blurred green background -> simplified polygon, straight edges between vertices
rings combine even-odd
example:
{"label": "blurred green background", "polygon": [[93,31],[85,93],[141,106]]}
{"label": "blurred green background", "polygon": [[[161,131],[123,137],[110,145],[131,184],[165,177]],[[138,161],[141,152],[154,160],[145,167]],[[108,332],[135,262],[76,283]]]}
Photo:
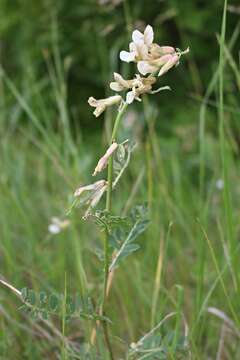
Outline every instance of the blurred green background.
{"label": "blurred green background", "polygon": [[[145,25],[149,23],[154,27],[156,41],[161,44],[169,44],[184,49],[189,45],[192,50],[184,65],[169,74],[162,80],[171,86],[174,92],[174,107],[169,94],[160,94],[163,96],[154,99],[169,120],[163,125],[170,133],[175,125],[180,125],[186,123],[196,123],[200,100],[209,81],[210,76],[216,69],[218,58],[218,45],[216,39],[216,35],[220,30],[223,0],[207,1],[174,0],[164,1],[127,1],[79,1],[16,1],[12,2],[1,0],[1,63],[7,73],[22,92],[31,93],[31,102],[34,106],[37,93],[48,94],[48,96],[42,95],[44,104],[48,111],[49,122],[57,124],[54,97],[46,63],[46,57],[50,59],[54,56],[54,47],[57,47],[66,72],[67,94],[66,100],[71,120],[77,126],[82,125],[82,129],[87,131],[98,127],[97,123],[93,121],[87,102],[89,96],[103,97],[105,93],[109,93],[108,82],[112,77],[113,71],[128,72],[129,65],[120,64],[118,56],[119,50],[126,48],[129,41],[129,32],[134,28],[144,29]],[[238,20],[238,14],[229,12],[227,32],[231,36]],[[8,125],[15,125],[14,117],[9,108]],[[11,98],[6,94],[5,105],[12,106]],[[30,91],[34,85],[35,93]],[[40,110],[35,103],[36,111]],[[232,8],[235,2],[231,2]],[[188,108],[188,116],[185,115]]]}

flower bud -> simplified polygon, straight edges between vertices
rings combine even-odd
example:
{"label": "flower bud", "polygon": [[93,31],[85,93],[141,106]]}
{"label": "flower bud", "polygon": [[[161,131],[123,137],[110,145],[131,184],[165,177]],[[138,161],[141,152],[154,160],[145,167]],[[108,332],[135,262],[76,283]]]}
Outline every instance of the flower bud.
{"label": "flower bud", "polygon": [[108,163],[109,158],[110,158],[117,148],[118,146],[119,145],[115,142],[111,144],[111,145],[106,152],[100,159],[94,171],[93,176],[94,176],[98,173],[105,169]]}
{"label": "flower bud", "polygon": [[172,55],[170,59],[163,65],[158,74],[158,76],[162,76],[164,74],[174,66],[178,63],[179,59],[179,57],[176,53],[176,55]]}

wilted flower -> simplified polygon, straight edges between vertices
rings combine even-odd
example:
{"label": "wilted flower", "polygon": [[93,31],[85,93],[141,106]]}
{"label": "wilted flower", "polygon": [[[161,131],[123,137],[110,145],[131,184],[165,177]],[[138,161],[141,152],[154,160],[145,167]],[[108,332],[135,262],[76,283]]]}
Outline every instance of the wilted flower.
{"label": "wilted flower", "polygon": [[108,161],[110,157],[115,151],[118,147],[118,145],[115,141],[114,143],[112,143],[106,152],[100,159],[94,171],[93,176],[100,172],[104,169],[105,169],[108,163]]}
{"label": "wilted flower", "polygon": [[106,181],[104,180],[100,180],[92,184],[79,187],[74,193],[75,198],[76,197],[79,197],[83,192],[87,191],[96,192],[104,186],[106,185]]}
{"label": "wilted flower", "polygon": [[120,104],[122,100],[121,96],[119,95],[115,95],[117,96],[111,96],[107,98],[103,99],[98,99],[98,100],[93,97],[90,97],[88,100],[89,105],[96,108],[94,112],[94,114],[96,117],[100,116],[102,112],[104,112],[107,107],[116,104]]}
{"label": "wilted flower", "polygon": [[129,104],[133,102],[135,98],[137,101],[141,101],[140,97],[139,96],[145,93],[151,93],[152,89],[152,85],[156,82],[156,78],[152,76],[147,76],[149,77],[144,78],[137,74],[135,78],[130,80],[125,80],[120,74],[116,73],[114,73],[114,77],[115,81],[110,83],[110,88],[115,91],[121,91],[129,89],[132,89],[127,94],[126,98],[126,102]]}
{"label": "wilted flower", "polygon": [[89,215],[90,210],[96,206],[100,200],[102,196],[106,190],[107,186],[107,181],[105,180],[100,180],[92,184],[79,187],[75,192],[73,196],[77,197],[81,196],[84,192],[89,192],[89,196],[85,199],[85,204],[89,205],[88,209],[87,210],[84,215],[84,219],[85,218]]}
{"label": "wilted flower", "polygon": [[64,229],[70,225],[70,221],[66,219],[64,220],[62,220],[56,217],[52,217],[51,222],[48,227],[48,231],[52,234],[57,234],[61,232]]}

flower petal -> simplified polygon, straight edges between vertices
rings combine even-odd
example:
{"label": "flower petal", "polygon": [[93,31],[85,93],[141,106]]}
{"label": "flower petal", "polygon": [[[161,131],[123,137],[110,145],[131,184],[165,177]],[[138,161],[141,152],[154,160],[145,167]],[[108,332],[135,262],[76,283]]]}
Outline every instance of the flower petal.
{"label": "flower petal", "polygon": [[137,64],[138,71],[143,75],[145,75],[149,73],[152,73],[158,70],[158,67],[154,66],[155,65],[151,65],[146,61],[139,61]]}
{"label": "flower petal", "polygon": [[177,55],[173,55],[170,60],[165,63],[160,70],[158,74],[158,76],[162,76],[164,74],[170,69],[177,64],[179,60],[179,56],[176,54]]}
{"label": "flower petal", "polygon": [[132,39],[134,43],[136,43],[143,40],[144,36],[139,30],[134,30],[132,34]]}
{"label": "flower petal", "polygon": [[133,52],[121,51],[120,54],[120,58],[121,60],[129,63],[130,62],[134,61],[135,59],[135,54]]}
{"label": "flower petal", "polygon": [[168,54],[172,54],[176,51],[175,50],[173,47],[169,46],[161,46],[160,48],[161,52],[163,55]]}
{"label": "flower petal", "polygon": [[110,83],[110,87],[113,91],[117,91],[116,92],[124,90],[124,87],[120,84],[117,82],[112,82]]}
{"label": "flower petal", "polygon": [[114,72],[114,77],[115,81],[119,83],[123,88],[129,88],[129,81],[124,79],[119,73]]}
{"label": "flower petal", "polygon": [[140,59],[145,60],[149,59],[148,58],[148,46],[142,42],[139,42],[137,45],[137,55],[138,55]]}
{"label": "flower petal", "polygon": [[133,42],[132,41],[129,45],[129,49],[131,53],[132,52],[137,53],[137,47],[135,43]]}
{"label": "flower petal", "polygon": [[94,176],[98,173],[105,169],[108,163],[108,161],[109,159],[116,150],[118,148],[118,144],[115,142],[110,145],[110,146],[107,150],[105,154],[100,158],[94,171],[93,176]]}
{"label": "flower petal", "polygon": [[134,94],[133,91],[129,91],[127,94],[126,99],[127,104],[131,104],[134,100],[135,96],[134,98]]}
{"label": "flower petal", "polygon": [[105,111],[106,107],[106,105],[100,103],[96,108],[94,112],[92,113],[97,117],[98,117]]}
{"label": "flower petal", "polygon": [[88,102],[89,105],[93,107],[96,107],[98,103],[98,101],[93,97],[89,97]]}
{"label": "flower petal", "polygon": [[154,36],[153,28],[149,25],[147,25],[146,29],[145,27],[144,36],[144,43],[149,46],[152,44]]}

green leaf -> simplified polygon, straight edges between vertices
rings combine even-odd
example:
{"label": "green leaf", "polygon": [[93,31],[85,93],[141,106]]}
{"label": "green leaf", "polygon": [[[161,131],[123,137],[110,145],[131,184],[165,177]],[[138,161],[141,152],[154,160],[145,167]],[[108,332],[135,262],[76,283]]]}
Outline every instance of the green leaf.
{"label": "green leaf", "polygon": [[139,235],[144,232],[147,227],[149,223],[149,221],[146,217],[147,214],[144,208],[140,207],[141,208],[138,207],[132,215],[132,218],[135,219],[135,222],[130,230],[127,235],[125,240],[123,241],[114,258],[109,268],[109,271],[111,271],[117,266],[118,266],[120,260],[127,257],[128,256],[132,253],[139,249],[139,245],[135,244],[132,244]]}
{"label": "green leaf", "polygon": [[67,296],[66,303],[66,311],[67,315],[70,315],[74,313],[76,309],[75,303],[73,302],[73,298],[71,296]]}
{"label": "green leaf", "polygon": [[36,303],[36,295],[34,291],[30,289],[29,291],[28,289],[27,302],[29,302],[33,307]]}
{"label": "green leaf", "polygon": [[42,290],[39,294],[39,299],[40,307],[44,307],[47,302],[47,294],[43,291]]}
{"label": "green leaf", "polygon": [[43,311],[42,310],[41,315],[44,320],[47,320],[48,319],[48,315],[47,311]]}
{"label": "green leaf", "polygon": [[58,297],[54,294],[51,294],[49,298],[49,309],[52,311],[56,311],[59,305],[59,301]]}
{"label": "green leaf", "polygon": [[23,301],[27,301],[28,292],[28,288],[24,287],[26,288],[21,289],[21,294]]}

